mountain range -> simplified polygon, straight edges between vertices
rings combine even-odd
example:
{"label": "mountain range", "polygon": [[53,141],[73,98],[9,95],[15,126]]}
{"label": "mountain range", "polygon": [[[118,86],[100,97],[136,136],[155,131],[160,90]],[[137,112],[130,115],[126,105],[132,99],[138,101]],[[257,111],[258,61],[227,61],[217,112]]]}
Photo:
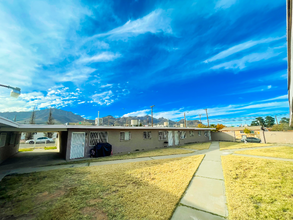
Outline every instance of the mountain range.
{"label": "mountain range", "polygon": [[[79,115],[72,113],[72,112],[54,108],[51,108],[52,114],[55,124],[75,123],[84,122],[95,124],[95,120],[90,120],[86,119]],[[139,117],[120,117],[116,118],[110,115],[103,118],[103,125],[117,126],[121,126],[125,124],[130,124],[131,120],[137,120],[143,125],[151,124],[151,116],[148,115]],[[1,112],[0,116],[16,122],[25,124],[29,123],[33,112]],[[45,124],[47,123],[50,110],[46,109],[43,110],[35,110],[35,118],[34,120],[36,124]],[[160,118],[153,118],[153,123],[155,124],[162,125],[169,120],[169,126],[174,126],[175,124],[179,125],[184,123],[183,119],[176,122],[162,117]],[[188,120],[187,122],[188,126],[196,126],[201,122],[198,120]]]}

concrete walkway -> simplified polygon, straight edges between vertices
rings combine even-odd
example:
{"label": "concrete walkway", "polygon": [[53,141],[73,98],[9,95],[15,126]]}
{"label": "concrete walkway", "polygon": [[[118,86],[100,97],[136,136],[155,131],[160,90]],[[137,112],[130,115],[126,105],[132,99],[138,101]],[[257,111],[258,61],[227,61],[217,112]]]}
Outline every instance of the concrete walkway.
{"label": "concrete walkway", "polygon": [[221,162],[221,157],[222,153],[219,148],[219,142],[212,142],[212,143],[208,151],[205,152],[201,151],[202,155],[204,152],[206,155],[203,160],[194,176],[182,198],[171,219],[174,220],[216,220],[225,219],[228,215],[228,210],[226,204],[225,189],[223,173]]}

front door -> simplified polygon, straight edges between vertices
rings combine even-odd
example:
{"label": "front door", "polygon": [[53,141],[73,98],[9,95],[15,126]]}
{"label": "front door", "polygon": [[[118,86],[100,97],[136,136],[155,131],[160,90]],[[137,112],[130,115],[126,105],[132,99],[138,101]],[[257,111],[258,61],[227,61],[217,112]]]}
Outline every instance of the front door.
{"label": "front door", "polygon": [[85,132],[74,132],[72,133],[71,144],[70,155],[70,159],[80,158],[84,157],[85,139]]}
{"label": "front door", "polygon": [[179,132],[178,131],[174,131],[175,143],[175,145],[179,145]]}
{"label": "front door", "polygon": [[168,131],[168,146],[173,146],[173,131]]}

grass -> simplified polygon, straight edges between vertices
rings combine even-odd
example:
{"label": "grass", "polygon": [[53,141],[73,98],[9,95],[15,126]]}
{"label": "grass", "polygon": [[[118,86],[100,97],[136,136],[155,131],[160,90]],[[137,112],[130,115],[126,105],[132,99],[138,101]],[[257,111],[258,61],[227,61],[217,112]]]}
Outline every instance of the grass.
{"label": "grass", "polygon": [[209,149],[209,148],[211,144],[211,142],[206,142],[202,143],[197,143],[187,144],[183,146],[180,146],[180,148],[190,149],[201,150]]}
{"label": "grass", "polygon": [[22,148],[18,150],[20,151],[18,152],[23,152],[32,151],[35,149],[33,148]]}
{"label": "grass", "polygon": [[168,155],[185,154],[191,153],[194,151],[188,150],[179,149],[171,148],[164,148],[162,149],[158,149],[149,151],[139,152],[132,152],[128,154],[119,155],[115,155],[104,157],[94,158],[83,160],[70,161],[68,162],[58,164],[56,165],[69,164],[73,164],[84,163],[89,162],[87,163],[96,162],[110,161],[117,160],[131,159],[147,157],[162,156]]}
{"label": "grass", "polygon": [[293,219],[293,162],[277,161],[265,159],[251,158],[230,155],[228,156],[222,156],[222,162],[225,181],[226,194],[229,213],[229,219],[240,219],[244,220],[257,219]]}
{"label": "grass", "polygon": [[57,147],[56,146],[52,146],[50,147],[44,147],[44,150],[50,150],[57,149]]}
{"label": "grass", "polygon": [[281,147],[275,147],[263,149],[257,149],[238,151],[234,153],[238,154],[244,154],[262,156],[273,157],[282,158],[293,159],[293,147],[290,147],[285,146]]}
{"label": "grass", "polygon": [[0,187],[0,219],[12,218],[23,219],[122,219],[149,219],[153,220],[162,219],[169,219],[172,213],[189,183],[204,156],[198,154],[197,156],[169,159],[156,160],[132,163],[66,169],[27,174],[11,176],[6,176],[2,181]]}
{"label": "grass", "polygon": [[261,147],[268,146],[272,146],[272,144],[255,143],[248,143],[244,144],[246,143],[230,142],[220,142],[220,150],[236,149],[243,148]]}

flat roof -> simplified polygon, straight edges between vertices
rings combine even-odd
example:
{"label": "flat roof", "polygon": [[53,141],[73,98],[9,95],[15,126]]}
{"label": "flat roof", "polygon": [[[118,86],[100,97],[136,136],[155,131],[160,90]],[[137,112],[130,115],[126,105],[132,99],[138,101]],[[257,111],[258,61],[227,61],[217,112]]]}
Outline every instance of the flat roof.
{"label": "flat roof", "polygon": [[0,116],[0,127],[13,127],[15,128],[19,126],[19,124],[6,118]]}
{"label": "flat roof", "polygon": [[13,126],[7,127],[1,127],[0,125],[0,131],[24,131],[37,132],[62,131],[66,131],[69,129],[73,129],[92,130],[196,130],[201,131],[208,130],[215,130],[215,128],[204,128],[182,127],[135,127],[113,126],[104,126],[82,125],[59,125],[37,124],[20,124],[14,123],[18,126],[12,127]]}

